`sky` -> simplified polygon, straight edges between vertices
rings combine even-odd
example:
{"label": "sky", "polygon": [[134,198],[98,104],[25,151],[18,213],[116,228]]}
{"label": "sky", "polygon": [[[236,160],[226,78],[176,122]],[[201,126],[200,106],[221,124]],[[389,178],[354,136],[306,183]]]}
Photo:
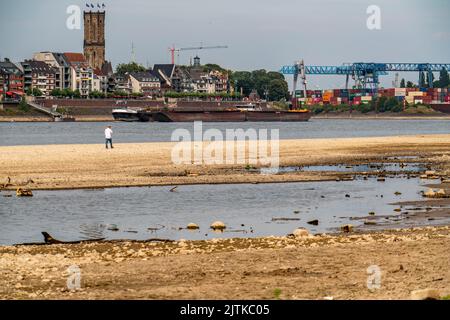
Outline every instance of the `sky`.
{"label": "sky", "polygon": [[[450,63],[450,0],[291,0],[126,0],[101,0],[106,6],[106,58],[116,64],[132,60],[131,48],[134,43],[136,61],[146,66],[170,62],[169,46],[181,47],[227,45],[229,49],[222,49],[181,52],[178,63],[187,64],[193,56],[199,55],[204,63],[216,63],[231,70],[249,70],[262,69],[278,71],[283,65],[291,65],[296,61],[303,59],[307,65],[338,65],[351,62],[423,62]],[[67,7],[77,5],[84,11],[87,1],[69,0],[0,0],[0,59],[7,57],[14,61],[20,61],[31,58],[34,52],[45,51],[68,52],[83,52],[83,29],[71,30],[66,27]],[[345,78],[338,76],[309,76],[308,81],[310,87],[337,88],[344,86]],[[369,16],[367,9],[371,4],[380,7],[381,30],[369,30],[367,23]],[[395,74],[383,77],[382,85],[392,86]],[[406,73],[399,76],[417,82],[417,73]]]}

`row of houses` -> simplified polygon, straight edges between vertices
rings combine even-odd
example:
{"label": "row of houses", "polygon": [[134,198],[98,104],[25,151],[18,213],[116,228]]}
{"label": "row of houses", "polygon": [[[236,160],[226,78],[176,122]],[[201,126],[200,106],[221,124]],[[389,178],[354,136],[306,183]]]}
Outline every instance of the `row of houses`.
{"label": "row of houses", "polygon": [[172,64],[156,64],[153,68],[143,72],[134,72],[123,75],[116,78],[117,82],[117,89],[128,93],[141,94],[145,96],[162,96],[166,91],[183,92],[194,92],[210,94],[230,92],[232,89],[229,84],[228,74],[217,71],[203,71],[200,66],[188,67],[179,66]]}
{"label": "row of houses", "polygon": [[92,92],[109,93],[120,91],[130,94],[138,94],[148,97],[160,97],[167,91],[182,92],[194,92],[211,94],[230,92],[232,89],[229,84],[228,74],[215,70],[207,72],[203,70],[200,64],[200,58],[196,57],[194,65],[190,67],[180,66],[173,64],[157,64],[152,68],[142,72],[133,72],[120,75],[114,74],[111,63],[106,62],[101,69],[93,69],[88,63],[84,55],[80,53],[68,53],[40,52],[34,54],[32,59],[19,63],[14,63],[6,59],[0,63],[0,95],[4,92],[22,94],[29,90],[38,89],[45,96],[50,96],[54,89],[66,90],[64,89],[78,90],[83,98],[89,97]]}
{"label": "row of houses", "polygon": [[83,54],[79,53],[63,53],[42,52],[34,54],[32,60],[26,60],[20,63],[14,63],[7,59],[0,61],[0,95],[7,92],[21,95],[30,90],[37,89],[45,96],[49,96],[54,89],[58,89],[62,90],[69,89],[74,91],[78,90],[82,97],[88,97],[91,92],[97,91],[106,93],[113,88],[113,71],[110,63],[105,63],[104,67],[100,70],[94,70],[88,64]]}

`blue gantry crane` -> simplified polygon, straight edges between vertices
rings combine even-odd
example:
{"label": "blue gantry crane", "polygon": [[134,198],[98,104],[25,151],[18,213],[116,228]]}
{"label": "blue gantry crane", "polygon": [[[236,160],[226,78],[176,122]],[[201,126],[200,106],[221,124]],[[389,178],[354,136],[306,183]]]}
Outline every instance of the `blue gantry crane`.
{"label": "blue gantry crane", "polygon": [[346,88],[348,88],[350,77],[358,83],[362,88],[371,89],[376,93],[379,85],[379,77],[385,75],[392,71],[403,72],[419,72],[419,81],[422,82],[423,71],[428,78],[428,82],[432,87],[433,79],[433,72],[440,72],[443,68],[450,71],[450,64],[440,63],[370,63],[362,62],[345,64],[341,66],[305,66],[303,59],[291,66],[283,66],[280,71],[283,75],[293,75],[294,79],[294,93],[296,90],[299,75],[302,80],[306,97],[306,85],[307,87],[306,75],[342,75],[346,76]]}

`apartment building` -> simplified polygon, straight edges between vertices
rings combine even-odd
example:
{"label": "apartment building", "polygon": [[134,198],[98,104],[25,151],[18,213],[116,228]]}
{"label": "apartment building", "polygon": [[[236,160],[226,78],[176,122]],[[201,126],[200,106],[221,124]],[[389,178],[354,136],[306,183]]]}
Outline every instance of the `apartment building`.
{"label": "apartment building", "polygon": [[22,63],[24,75],[24,89],[27,90],[38,89],[42,92],[43,96],[50,96],[51,92],[56,88],[56,77],[57,69],[50,66],[44,62],[41,61],[27,60]]}
{"label": "apartment building", "polygon": [[71,66],[71,80],[70,89],[76,91],[77,89],[80,93],[81,97],[85,98],[89,97],[90,92],[94,90],[94,72],[87,62],[83,54],[79,53],[64,53],[65,58]]}

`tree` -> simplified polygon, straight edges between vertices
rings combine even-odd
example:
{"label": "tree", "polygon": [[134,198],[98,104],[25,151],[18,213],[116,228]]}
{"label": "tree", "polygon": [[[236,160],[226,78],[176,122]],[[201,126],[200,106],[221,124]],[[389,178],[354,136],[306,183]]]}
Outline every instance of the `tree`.
{"label": "tree", "polygon": [[24,112],[28,112],[30,109],[30,108],[27,102],[26,101],[25,97],[23,96],[19,104],[19,109]]}
{"label": "tree", "polygon": [[123,75],[127,73],[142,72],[146,71],[147,69],[143,66],[134,62],[130,62],[132,63],[124,64],[119,64],[116,69],[116,71],[119,75]]}
{"label": "tree", "polygon": [[[230,82],[235,88],[238,93],[242,87],[243,95],[248,96],[255,89],[260,97],[265,97],[270,94],[270,87],[273,81],[277,80],[276,84],[273,84],[272,91],[274,92],[279,90],[284,92],[284,88],[288,88],[288,86],[283,75],[277,72],[268,72],[265,69],[255,70],[251,72],[244,71],[236,72],[232,73],[231,77]],[[286,98],[288,95],[284,93],[276,94],[275,97],[269,98],[269,100],[279,100],[279,96]],[[288,92],[288,89],[285,90]]]}
{"label": "tree", "polygon": [[72,97],[75,98],[80,98],[81,96],[81,94],[79,90],[75,90],[74,92],[73,90],[73,94]]}
{"label": "tree", "polygon": [[224,69],[220,66],[216,64],[207,64],[203,66],[202,65],[203,71],[204,72],[218,71],[221,72],[225,74],[227,73],[227,70]]}
{"label": "tree", "polygon": [[415,88],[416,86],[413,82],[409,81],[408,80],[406,87],[409,88]]}
{"label": "tree", "polygon": [[43,94],[41,90],[37,88],[32,88],[34,89],[28,89],[26,92],[27,95],[32,96],[43,96]]}
{"label": "tree", "polygon": [[61,97],[62,95],[62,91],[58,88],[56,88],[52,90],[50,94],[51,96],[56,97]]}
{"label": "tree", "polygon": [[236,92],[240,92],[242,88],[243,95],[248,96],[254,88],[254,84],[251,73],[246,71],[237,71],[239,72],[234,72],[231,77],[236,89]]}
{"label": "tree", "polygon": [[283,99],[287,99],[289,95],[288,85],[287,84],[284,80],[278,79],[274,79],[269,83],[268,90],[268,96],[269,100],[274,101],[279,101]]}
{"label": "tree", "polygon": [[445,68],[442,68],[441,72],[440,70],[439,83],[439,87],[441,88],[445,88],[449,87],[450,83],[450,81],[449,74]]}
{"label": "tree", "polygon": [[403,77],[400,84],[400,88],[405,88],[406,86],[405,80]]}

